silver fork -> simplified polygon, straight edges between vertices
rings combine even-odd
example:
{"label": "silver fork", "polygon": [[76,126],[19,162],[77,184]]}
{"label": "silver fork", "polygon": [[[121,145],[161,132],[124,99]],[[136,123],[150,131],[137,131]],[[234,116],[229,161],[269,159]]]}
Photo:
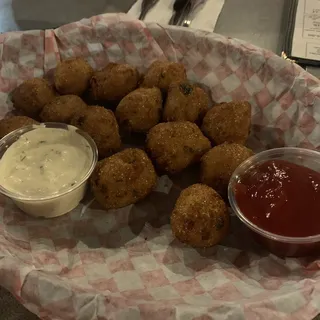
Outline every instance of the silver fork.
{"label": "silver fork", "polygon": [[191,0],[188,4],[185,9],[185,12],[183,13],[184,17],[181,26],[185,27],[189,27],[194,17],[193,14],[195,14],[198,8],[203,5],[206,1],[207,0]]}
{"label": "silver fork", "polygon": [[191,0],[175,0],[175,1],[173,5],[173,13],[171,19],[170,19],[168,24],[171,25],[180,25],[183,20],[181,19],[183,18],[182,16],[186,8],[186,7],[190,1]]}
{"label": "silver fork", "polygon": [[139,20],[144,20],[146,16],[150,9],[151,9],[155,6],[158,1],[159,0],[143,0],[141,6],[141,12],[139,18]]}

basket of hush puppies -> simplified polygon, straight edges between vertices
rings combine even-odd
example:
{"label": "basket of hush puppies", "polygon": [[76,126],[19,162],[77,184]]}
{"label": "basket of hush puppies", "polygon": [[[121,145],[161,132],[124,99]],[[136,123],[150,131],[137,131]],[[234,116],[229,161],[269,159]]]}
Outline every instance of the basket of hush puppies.
{"label": "basket of hush puppies", "polygon": [[[204,32],[142,23],[123,14],[98,16],[45,32],[12,33],[1,40],[4,50],[1,68],[0,173],[1,208],[0,213],[0,281],[23,305],[43,319],[263,319],[267,313],[274,319],[297,319],[303,315],[314,316],[320,311],[316,301],[320,298],[317,255],[320,245],[316,214],[319,208],[320,128],[318,121],[320,101],[319,81],[293,63],[247,43]],[[18,58],[9,53],[20,47]],[[38,46],[45,39],[45,47]],[[305,209],[310,219],[305,219]]]}

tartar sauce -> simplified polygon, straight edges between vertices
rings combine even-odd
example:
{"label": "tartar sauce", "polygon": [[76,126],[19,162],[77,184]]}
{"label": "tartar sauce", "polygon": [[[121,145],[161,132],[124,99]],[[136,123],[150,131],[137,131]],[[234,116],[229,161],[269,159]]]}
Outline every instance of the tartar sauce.
{"label": "tartar sauce", "polygon": [[9,147],[0,161],[0,184],[9,191],[18,195],[33,198],[45,198],[61,194],[82,180],[87,173],[92,161],[92,151],[86,139],[75,131],[53,128],[39,127],[20,136],[18,140]]}

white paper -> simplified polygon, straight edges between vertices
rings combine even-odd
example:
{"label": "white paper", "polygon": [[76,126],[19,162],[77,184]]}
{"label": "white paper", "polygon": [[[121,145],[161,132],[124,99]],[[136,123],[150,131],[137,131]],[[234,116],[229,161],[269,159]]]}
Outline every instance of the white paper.
{"label": "white paper", "polygon": [[[190,25],[191,28],[198,29],[211,32],[214,31],[215,26],[224,4],[225,0],[207,0],[204,5],[198,8]],[[173,5],[176,0],[160,0],[148,13],[144,21],[147,22],[156,22],[162,24],[168,24],[169,21],[173,14]],[[136,18],[140,16],[142,0],[138,0],[131,8],[128,13]]]}
{"label": "white paper", "polygon": [[294,57],[316,60],[320,61],[320,0],[299,0],[297,9],[294,32],[293,37],[291,55]]}

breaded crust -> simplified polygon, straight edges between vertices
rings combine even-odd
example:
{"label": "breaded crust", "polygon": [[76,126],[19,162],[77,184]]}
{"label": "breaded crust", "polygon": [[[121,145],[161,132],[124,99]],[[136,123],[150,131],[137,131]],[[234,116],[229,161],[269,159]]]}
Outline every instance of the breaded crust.
{"label": "breaded crust", "polygon": [[90,81],[90,91],[89,95],[93,100],[101,102],[112,102],[119,101],[123,98],[128,94],[137,88],[140,78],[139,74],[136,68],[127,64],[109,63],[106,67],[99,71],[95,72],[93,76]]}
{"label": "breaded crust", "polygon": [[166,123],[161,123],[152,128],[147,135],[146,147],[151,157],[155,162],[159,170],[172,174],[180,172],[192,164],[200,160],[203,154],[207,152],[211,147],[210,141],[204,136],[196,124],[189,122],[168,122]]}
{"label": "breaded crust", "polygon": [[193,85],[187,82],[181,82],[170,85],[164,109],[163,117],[164,121],[184,121],[197,122],[201,120],[209,108],[209,98],[207,93],[201,88],[196,85]]}
{"label": "breaded crust", "polygon": [[245,144],[249,134],[251,119],[251,106],[249,102],[245,101],[222,103],[211,108],[204,117],[201,129],[205,134],[208,137],[217,145],[225,142],[232,143]]}
{"label": "breaded crust", "polygon": [[120,126],[128,131],[137,132],[146,132],[160,122],[162,110],[162,97],[161,92],[159,88],[138,88],[123,98],[117,107],[116,112],[116,116]]}
{"label": "breaded crust", "polygon": [[147,88],[157,87],[164,91],[168,91],[170,85],[177,82],[184,81],[187,79],[185,67],[180,63],[171,62],[167,61],[154,61],[148,69],[146,73],[142,82],[141,87],[149,87]]}
{"label": "breaded crust", "polygon": [[91,177],[91,187],[96,199],[105,209],[116,208],[120,208],[137,202],[145,198],[152,191],[156,184],[157,180],[157,176],[152,163],[144,151],[133,148],[129,148],[99,162],[98,163]]}
{"label": "breaded crust", "polygon": [[174,236],[182,242],[194,247],[204,248],[213,246],[219,243],[227,234],[229,227],[230,220],[228,211],[226,205],[218,193],[208,186],[200,184],[195,184],[182,191],[176,203],[171,216],[171,227]]}
{"label": "breaded crust", "polygon": [[225,144],[219,145],[213,148],[204,155],[201,160],[201,182],[213,188],[222,196],[226,199],[227,197],[227,192],[229,181],[233,173],[238,166],[244,161],[253,155],[253,151],[249,149],[242,145],[233,143],[229,144]]}
{"label": "breaded crust", "polygon": [[13,116],[13,117],[0,120],[0,139],[4,137],[4,136],[17,129],[19,129],[25,126],[33,124],[37,124],[39,123],[31,118],[24,116]]}
{"label": "breaded crust", "polygon": [[25,115],[33,118],[38,116],[44,106],[55,98],[55,93],[52,87],[47,80],[39,78],[33,78],[25,81],[14,90],[12,94],[12,101],[14,107]]}
{"label": "breaded crust", "polygon": [[76,58],[63,61],[58,64],[54,76],[54,83],[57,90],[60,94],[72,94],[80,96],[83,94],[88,87],[90,78],[91,78],[93,73],[93,69],[85,59],[81,58]]}
{"label": "breaded crust", "polygon": [[105,158],[119,149],[121,145],[121,139],[119,133],[119,128],[115,117],[112,111],[99,106],[90,106],[75,114],[75,115],[71,120],[71,124],[88,133],[92,138],[95,142],[97,146],[99,154],[99,158]]}
{"label": "breaded crust", "polygon": [[85,102],[79,97],[75,95],[65,95],[63,96],[59,96],[55,98],[50,102],[44,106],[40,115],[40,119],[44,122],[57,122],[69,124],[73,116],[78,112],[83,110],[88,107]]}

